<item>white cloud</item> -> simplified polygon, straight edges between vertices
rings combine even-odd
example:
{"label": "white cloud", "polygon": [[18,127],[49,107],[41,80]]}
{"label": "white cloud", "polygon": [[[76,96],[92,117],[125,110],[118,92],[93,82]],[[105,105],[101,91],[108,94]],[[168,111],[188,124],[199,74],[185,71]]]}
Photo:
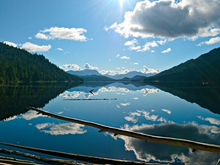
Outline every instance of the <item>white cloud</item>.
{"label": "white cloud", "polygon": [[[87,130],[83,130],[84,126],[79,124],[71,123],[56,124],[52,123],[41,123],[43,124],[38,124],[37,123],[36,128],[42,131],[43,132],[48,133],[52,135],[58,135],[75,134],[83,134],[87,132]],[[44,130],[42,129],[48,128],[49,126],[49,130]]]}
{"label": "white cloud", "polygon": [[78,65],[74,64],[66,64],[60,67],[60,68],[65,70],[68,69],[82,70]]}
{"label": "white cloud", "polygon": [[144,64],[143,68],[144,69],[140,71],[143,73],[147,73],[145,74],[150,73],[159,73],[159,71],[160,70],[156,69],[147,68]]}
{"label": "white cloud", "polygon": [[116,57],[119,57],[120,55],[121,54],[117,54]]}
{"label": "white cloud", "polygon": [[208,36],[215,36],[220,34],[220,28],[219,30],[220,22],[220,14],[219,10],[220,6],[220,1],[216,0],[181,0],[179,3],[174,0],[164,0],[152,1],[146,0],[144,1],[137,2],[135,7],[133,11],[129,11],[125,13],[123,22],[119,24],[115,23],[109,27],[105,27],[105,30],[114,29],[114,31],[122,35],[127,38],[130,36],[135,37],[139,37],[146,38],[150,37],[167,38],[177,38],[181,37],[188,38],[192,38]]}
{"label": "white cloud", "polygon": [[135,64],[134,62],[134,65],[138,65],[137,61]]}
{"label": "white cloud", "polygon": [[142,47],[138,46],[134,46],[138,44],[138,41],[136,39],[132,39],[134,40],[128,41],[123,45],[128,46],[129,46],[129,49],[132,50],[138,50]]}
{"label": "white cloud", "polygon": [[98,70],[98,67],[94,67],[90,65],[87,63],[83,66],[87,69],[96,70]]}
{"label": "white cloud", "polygon": [[12,42],[6,41],[2,42],[10,46],[17,47],[17,44],[16,44]]}
{"label": "white cloud", "polygon": [[166,39],[164,40],[157,41],[160,45],[164,45],[167,41]]}
{"label": "white cloud", "polygon": [[215,37],[217,38],[212,38],[208,41],[205,41],[205,44],[210,45],[210,44],[214,44],[220,42],[220,37]]}
{"label": "white cloud", "polygon": [[152,53],[156,51],[152,50],[151,50]]}
{"label": "white cloud", "polygon": [[144,46],[141,47],[143,48],[136,51],[138,52],[142,51],[143,52],[151,49],[149,48],[152,47],[158,47],[157,43],[154,41],[150,42],[146,42]]}
{"label": "white cloud", "polygon": [[162,53],[167,53],[171,51],[171,48],[168,48],[168,49],[161,52]]}
{"label": "white cloud", "polygon": [[116,69],[120,69],[118,66]]}
{"label": "white cloud", "polygon": [[63,49],[62,48],[58,48],[55,50],[63,51]]}
{"label": "white cloud", "polygon": [[48,39],[46,40],[53,39],[65,39],[79,41],[85,41],[89,40],[83,35],[88,31],[86,29],[80,28],[73,28],[57,27],[52,27],[49,29],[42,30],[34,36],[37,38],[42,39]]}
{"label": "white cloud", "polygon": [[119,58],[121,59],[125,59],[129,60],[130,58],[131,57],[123,56]]}
{"label": "white cloud", "polygon": [[51,49],[51,45],[44,45],[40,46],[35,44],[29,43],[31,42],[27,42],[23,44],[21,48],[31,52],[42,51],[49,51],[47,50]]}

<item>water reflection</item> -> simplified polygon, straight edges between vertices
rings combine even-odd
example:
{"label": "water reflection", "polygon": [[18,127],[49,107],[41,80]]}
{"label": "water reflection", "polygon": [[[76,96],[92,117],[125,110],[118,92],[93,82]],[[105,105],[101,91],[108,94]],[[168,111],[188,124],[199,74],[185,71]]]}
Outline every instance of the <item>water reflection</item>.
{"label": "water reflection", "polygon": [[[204,164],[211,165],[216,163],[220,156],[220,154],[201,151],[197,151],[192,153],[191,149],[185,148],[185,147],[154,143],[147,143],[143,141],[128,137],[124,136],[117,136],[124,141],[126,150],[131,151],[135,153],[137,159],[149,162],[150,161],[164,162],[168,163],[181,162],[187,165],[197,165]],[[188,139],[196,141],[199,141],[212,144],[220,144],[220,128],[215,126],[199,125],[191,123],[192,124],[186,124],[182,125],[173,123],[171,124],[167,124],[149,125],[147,124],[130,126],[125,124],[124,129],[132,131],[140,132],[153,135],[169,137]],[[115,138],[112,134],[111,136]]]}
{"label": "water reflection", "polygon": [[87,130],[83,130],[84,126],[84,125],[77,124],[73,123],[64,123],[60,124],[50,123],[44,123],[40,124],[37,124],[35,127],[43,132],[53,135],[60,135],[73,134],[71,135],[78,134],[83,134],[87,132]]}
{"label": "water reflection", "polygon": [[[0,117],[5,120],[1,122],[3,131],[9,134],[5,139],[2,135],[0,141],[11,142],[10,137],[16,137],[16,142],[23,141],[23,145],[35,146],[40,148],[42,141],[44,141],[44,148],[53,149],[66,152],[72,152],[78,154],[82,154],[123,159],[124,158],[148,162],[163,162],[173,164],[184,164],[188,165],[195,164],[215,164],[220,157],[220,154],[198,151],[194,153],[189,149],[184,147],[153,143],[146,143],[143,141],[123,136],[117,136],[102,134],[98,134],[97,130],[77,124],[65,122],[38,114],[34,111],[30,111],[26,112],[26,107],[32,105],[53,113],[98,123],[119,128],[155,135],[188,139],[196,141],[220,145],[220,115],[210,112],[220,110],[220,102],[215,91],[215,96],[212,96],[214,89],[202,88],[192,89],[192,87],[166,87],[158,86],[159,88],[147,85],[142,86],[131,84],[114,83],[101,85],[95,84],[90,85],[86,84],[80,86],[72,87],[67,85],[62,87],[60,86],[24,87],[8,87],[2,88],[0,97],[4,99],[0,101]],[[73,99],[76,98],[117,98],[117,100],[111,101],[65,101],[65,99]],[[15,127],[17,128],[9,133],[7,132]],[[89,93],[92,89],[93,94]],[[27,138],[29,137],[33,143]]]}
{"label": "water reflection", "polygon": [[5,119],[10,120],[14,118],[16,118],[12,116],[27,112],[26,107],[31,106],[39,107],[41,108],[48,104],[50,100],[56,97],[61,93],[70,88],[77,85],[78,84],[72,84],[66,83],[58,84],[54,83],[52,84],[48,83],[46,84],[28,84],[2,85],[0,87],[0,121]]}

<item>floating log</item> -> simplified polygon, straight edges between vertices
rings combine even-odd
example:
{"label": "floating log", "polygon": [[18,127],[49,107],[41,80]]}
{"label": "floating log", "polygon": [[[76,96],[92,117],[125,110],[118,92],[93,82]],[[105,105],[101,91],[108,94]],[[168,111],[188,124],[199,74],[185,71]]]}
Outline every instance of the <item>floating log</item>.
{"label": "floating log", "polygon": [[[81,164],[75,161],[66,160],[50,158],[43,157],[21,152],[19,151],[10,150],[6,149],[0,149],[0,153],[9,154],[18,155],[24,157],[30,158],[35,160],[47,163],[55,165],[62,165],[60,164],[67,165],[79,165]],[[36,165],[36,163],[31,161],[19,160],[19,159],[3,157],[0,157],[0,162],[9,163],[13,164],[14,165]]]}
{"label": "floating log", "polygon": [[97,128],[101,131],[99,132],[110,132],[118,135],[122,135],[131,137],[143,140],[149,142],[162,143],[171,145],[175,145],[187,147],[193,149],[193,151],[199,151],[197,150],[207,151],[211,152],[220,153],[220,146],[218,145],[209,144],[183,139],[166,137],[149,135],[150,134],[145,134],[137,132],[127,131],[129,130],[124,130],[107,126],[91,122],[77,119],[66,117],[65,117],[47,112],[36,108],[34,107],[29,107],[26,109],[30,110],[34,110],[41,113],[41,114],[56,118],[58,119],[76,123],[80,124]]}
{"label": "floating log", "polygon": [[[49,150],[42,149],[30,147],[23,146],[12,144],[0,142],[0,144],[15,147],[20,148],[37,152],[51,155],[66,158],[71,159],[78,160],[95,163],[102,164],[112,164],[131,165],[160,165],[162,164],[148,163],[132,161],[121,160],[115,159],[104,158],[89,156],[74,154]],[[13,154],[19,155],[35,159],[36,160],[42,161],[55,164],[56,163],[60,165],[61,164],[76,164],[76,162],[57,159],[50,159],[29,154],[24,153],[17,151],[13,151],[4,149],[0,149],[0,153]]]}
{"label": "floating log", "polygon": [[[11,164],[16,165],[36,165],[36,163],[31,161],[22,160],[14,158],[0,156],[0,164],[3,163],[7,164],[7,165]],[[0,150],[1,152],[1,148]]]}
{"label": "floating log", "polygon": [[65,100],[77,101],[81,100],[79,101],[84,100],[117,100],[117,98],[98,98],[96,99],[62,99]]}

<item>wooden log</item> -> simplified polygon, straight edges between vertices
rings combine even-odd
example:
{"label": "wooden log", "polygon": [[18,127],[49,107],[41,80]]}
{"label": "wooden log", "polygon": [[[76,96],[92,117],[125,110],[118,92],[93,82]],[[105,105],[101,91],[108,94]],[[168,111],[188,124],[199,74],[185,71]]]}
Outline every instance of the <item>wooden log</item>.
{"label": "wooden log", "polygon": [[65,100],[78,101],[92,100],[117,100],[117,98],[99,98],[101,99],[98,98],[96,99],[62,99]]}
{"label": "wooden log", "polygon": [[[138,162],[134,161],[130,161],[114,159],[104,158],[89,156],[74,154],[69,153],[61,152],[50,150],[41,149],[37,148],[23,146],[12,144],[0,142],[0,144],[10,146],[24,149],[28,150],[42,153],[60,157],[71,159],[78,160],[95,163],[102,164],[112,164],[131,165],[160,165],[162,164],[150,163]],[[3,149],[0,149],[0,153],[8,153],[8,151],[9,151],[9,154],[15,154],[27,157],[35,156],[33,155],[29,154],[24,154],[18,151],[12,151],[7,150]],[[39,157],[42,159],[38,159],[38,157],[38,156],[32,157],[41,161],[47,161],[46,159],[44,160],[45,157]],[[69,164],[73,162],[74,161],[68,161],[70,162]],[[54,161],[52,160],[48,160],[48,163],[50,161]],[[62,164],[64,163],[59,163]],[[58,160],[60,160],[59,158]],[[61,161],[63,161],[62,159]],[[55,161],[54,162],[55,164]]]}
{"label": "wooden log", "polygon": [[[0,149],[0,153],[9,154],[19,155],[20,156],[29,158],[39,161],[51,164],[58,165],[79,165],[81,164],[75,161],[65,160],[60,159],[48,158],[40,156],[33,155],[31,154],[25,153],[18,151],[11,150],[5,149]],[[4,157],[0,157],[0,162],[9,163],[10,163],[14,165],[36,165],[36,163],[34,162],[21,160],[13,158],[7,158],[7,159]]]}
{"label": "wooden log", "polygon": [[150,134],[144,134],[142,133],[129,131],[111,127],[95,123],[87,121],[77,119],[73,118],[65,117],[54,114],[38,109],[34,107],[29,107],[26,109],[30,110],[34,110],[42,114],[62,120],[63,120],[76,123],[93,127],[100,129],[99,133],[100,132],[110,132],[118,135],[122,135],[131,137],[143,140],[149,142],[162,143],[166,144],[182,146],[190,148],[194,151],[202,150],[203,151],[207,151],[211,152],[220,153],[220,146],[218,145],[209,144],[183,139],[166,137],[149,135]]}
{"label": "wooden log", "polygon": [[[31,161],[22,160],[14,158],[0,156],[0,164],[3,163],[7,164],[20,165],[36,165],[36,163]],[[1,148],[0,150],[1,152]]]}

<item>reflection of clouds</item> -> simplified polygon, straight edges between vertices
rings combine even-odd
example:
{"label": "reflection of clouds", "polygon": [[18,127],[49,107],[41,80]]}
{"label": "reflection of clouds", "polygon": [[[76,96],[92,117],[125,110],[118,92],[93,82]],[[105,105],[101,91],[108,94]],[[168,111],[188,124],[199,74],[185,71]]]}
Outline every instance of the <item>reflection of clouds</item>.
{"label": "reflection of clouds", "polygon": [[[84,126],[84,125],[77,124],[73,123],[54,124],[55,123],[41,123],[43,124],[38,124],[37,123],[36,128],[42,131],[43,132],[48,133],[52,135],[57,135],[74,134],[83,134],[87,132],[87,130],[83,130]],[[49,130],[41,130],[43,129],[47,129],[45,128],[49,128]]]}
{"label": "reflection of clouds", "polygon": [[167,122],[165,118],[161,117],[156,121],[165,122],[166,123]]}
{"label": "reflection of clouds", "polygon": [[158,93],[159,91],[159,89],[153,89],[145,88],[140,90],[142,94],[143,92],[144,94],[143,95],[145,96],[152,93]]}
{"label": "reflection of clouds", "polygon": [[41,117],[39,116],[45,117],[47,116],[40,114],[37,113],[39,112],[33,111],[28,111],[27,113],[23,114],[22,113],[22,118],[24,118],[26,120],[30,120],[34,118]]}
{"label": "reflection of clouds", "polygon": [[121,108],[119,107],[121,106],[117,105],[116,104],[117,108]]}
{"label": "reflection of clouds", "polygon": [[144,117],[148,120],[156,121],[155,120],[157,119],[158,115],[151,115],[150,117],[150,112],[149,112],[142,110],[143,111],[136,110],[140,113],[142,113]]}
{"label": "reflection of clouds", "polygon": [[63,97],[65,98],[72,99],[70,98],[75,98],[79,97],[81,93],[84,93],[82,92],[74,92],[76,93],[71,94],[73,93],[69,94],[71,93],[63,93],[59,95]]}
{"label": "reflection of clouds", "polygon": [[141,113],[135,112],[130,112],[130,114],[129,112],[130,116],[126,116],[125,119],[125,120],[130,121],[134,123],[136,123],[138,120],[139,119],[134,117],[139,116],[141,116]]}
{"label": "reflection of clouds", "polygon": [[88,99],[92,96],[94,95],[98,95],[98,92],[93,92],[93,94],[89,93],[87,93],[83,96],[87,99]]}
{"label": "reflection of clouds", "polygon": [[15,116],[10,117],[6,119],[3,120],[5,121],[9,121],[13,120],[17,118],[16,114]]}
{"label": "reflection of clouds", "polygon": [[130,105],[129,101],[128,103],[120,103],[120,105],[125,106],[126,106]]}
{"label": "reflection of clouds", "polygon": [[[113,87],[103,87],[98,90],[101,92],[117,92],[117,95],[119,92],[130,93],[128,92],[133,92],[133,90],[130,90],[126,88],[122,87],[117,87],[111,86]],[[148,95],[146,94],[154,93],[158,93],[159,91],[159,89],[143,88],[144,89],[136,90],[137,91],[141,91],[139,92],[144,93],[144,96]]]}
{"label": "reflection of clouds", "polygon": [[205,118],[200,117],[202,116],[196,116],[202,120],[209,121],[211,124],[220,125],[220,120],[213,118],[209,117]]}
{"label": "reflection of clouds", "polygon": [[166,109],[160,109],[163,111],[169,114],[171,114],[171,111]]}
{"label": "reflection of clouds", "polygon": [[101,92],[123,92],[127,93],[131,91],[130,90],[126,88],[121,87],[117,87],[111,86],[113,87],[103,87],[98,90]]}
{"label": "reflection of clouds", "polygon": [[133,99],[137,100],[138,98],[139,97],[134,97]]}
{"label": "reflection of clouds", "polygon": [[[132,138],[124,136],[118,135],[118,137],[125,141],[125,149],[129,151],[134,151],[137,159],[149,162],[151,160],[162,162],[170,163],[177,162],[179,160],[187,165],[202,165],[200,164],[209,165],[215,165],[220,156],[220,154],[202,151],[197,151],[192,154],[191,149],[184,147],[172,145],[163,144],[155,143],[146,143],[145,141]],[[136,125],[132,126],[126,125],[123,127],[127,130],[131,131],[140,132],[153,135],[160,136],[179,138],[186,139],[208,143],[213,144],[220,144],[220,135],[219,137],[220,128],[213,126],[199,126],[195,124],[186,124],[182,125],[178,124],[168,124],[150,125],[144,124],[140,126]],[[214,133],[213,130],[214,130],[219,133]]]}

